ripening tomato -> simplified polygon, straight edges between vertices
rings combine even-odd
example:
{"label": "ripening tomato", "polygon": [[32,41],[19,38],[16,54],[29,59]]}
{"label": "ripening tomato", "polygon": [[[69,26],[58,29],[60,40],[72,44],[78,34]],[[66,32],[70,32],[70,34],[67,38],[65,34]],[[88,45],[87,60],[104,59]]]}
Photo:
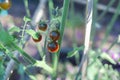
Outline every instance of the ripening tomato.
{"label": "ripening tomato", "polygon": [[50,38],[54,41],[58,40],[60,38],[60,34],[59,31],[55,30],[53,31],[51,31],[49,35]]}
{"label": "ripening tomato", "polygon": [[36,33],[34,38],[33,36],[32,38],[34,42],[40,42],[42,39],[42,35],[40,33]]}
{"label": "ripening tomato", "polygon": [[5,0],[5,1],[0,3],[0,8],[5,9],[3,10],[8,10],[11,6],[11,1],[9,0]]}
{"label": "ripening tomato", "polygon": [[50,41],[47,45],[47,48],[49,52],[54,53],[58,51],[59,49],[59,44],[57,42],[53,41],[51,43]]}
{"label": "ripening tomato", "polygon": [[47,24],[45,22],[41,22],[38,26],[39,30],[45,31],[47,28]]}

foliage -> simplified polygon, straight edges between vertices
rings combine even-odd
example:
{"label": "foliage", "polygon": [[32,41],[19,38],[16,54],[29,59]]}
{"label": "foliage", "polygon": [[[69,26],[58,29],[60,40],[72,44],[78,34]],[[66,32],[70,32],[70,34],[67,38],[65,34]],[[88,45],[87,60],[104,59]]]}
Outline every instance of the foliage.
{"label": "foliage", "polygon": [[[87,23],[84,17],[81,13],[77,14],[74,9],[74,2],[71,1],[71,9],[69,9],[69,4],[70,0],[64,0],[63,2],[63,6],[62,8],[56,7],[58,8],[54,8],[54,2],[51,0],[48,1],[49,12],[50,16],[50,20],[43,20],[44,24],[45,22],[47,26],[47,30],[44,31],[36,29],[35,28],[36,25],[38,29],[38,25],[42,20],[38,23],[34,25],[32,24],[32,20],[28,5],[28,0],[24,0],[24,3],[26,11],[27,16],[24,16],[23,21],[24,23],[21,29],[19,27],[15,25],[8,29],[8,30],[4,28],[4,27],[0,22],[0,80],[5,80],[6,76],[11,76],[10,75],[11,68],[10,71],[6,71],[8,67],[9,68],[8,64],[12,59],[14,61],[16,65],[14,65],[18,72],[21,78],[21,80],[24,80],[24,73],[26,73],[31,80],[37,80],[36,74],[32,74],[34,73],[28,68],[35,68],[36,70],[36,67],[40,69],[40,73],[36,73],[44,76],[44,79],[47,79],[49,75],[52,80],[56,80],[60,78],[64,78],[67,80],[84,80],[82,77],[83,74],[81,68],[81,64],[85,62],[80,60],[83,58],[88,61],[87,65],[87,69],[85,78],[88,80],[119,80],[120,78],[120,72],[119,72],[115,69],[114,69],[112,65],[117,65],[120,60],[120,58],[117,63],[115,60],[110,57],[109,52],[116,44],[119,45],[120,39],[119,41],[120,36],[118,34],[118,36],[111,44],[106,51],[103,51],[103,48],[109,37],[112,30],[113,26],[119,15],[120,3],[118,4],[115,12],[112,18],[107,26],[105,31],[105,35],[101,42],[101,43],[97,48],[96,46],[96,42],[95,40],[97,31],[96,28],[96,24],[99,24],[99,21],[104,17],[107,12],[107,10],[111,7],[115,0],[111,0],[108,5],[105,11],[102,12],[98,18],[97,17],[98,14],[97,11],[98,0],[93,0],[93,5],[90,6],[91,7],[93,6],[93,17],[91,18],[93,22],[92,23],[92,27],[91,32],[92,30],[91,36],[90,34],[92,44],[88,50],[86,55],[84,55],[86,45],[80,44],[80,46],[77,46],[77,42],[75,36],[75,28],[80,26],[87,25]],[[73,38],[72,41],[72,45],[73,49],[65,54],[68,54],[65,58],[66,61],[60,62],[59,58],[63,55],[62,50],[62,46],[64,35],[65,26],[69,26],[65,28],[67,29],[72,27],[72,34]],[[28,40],[30,40],[30,37],[37,39],[38,39],[38,35],[36,35],[36,33],[40,33],[41,35],[45,37],[44,41],[39,44],[39,43],[34,42],[38,52],[41,59],[39,60],[36,59],[31,56],[25,50],[24,52],[24,48],[27,44]],[[49,52],[47,45],[50,42],[55,42],[59,47],[57,51],[53,52]],[[60,32],[59,39],[60,40],[52,40],[49,35],[50,32],[56,30]],[[66,59],[74,59],[75,62],[73,64],[75,65],[73,65]],[[20,33],[16,36],[20,36],[19,38],[12,35],[17,33]],[[110,64],[104,63],[103,64],[104,60],[107,60]],[[24,62],[23,62],[17,57],[22,57]],[[41,43],[45,43],[42,47]],[[18,56],[16,56],[16,51],[18,54]],[[47,57],[50,55],[52,58]],[[49,55],[46,53],[50,53]],[[9,75],[6,73],[10,73]],[[53,44],[52,47],[54,48]]]}

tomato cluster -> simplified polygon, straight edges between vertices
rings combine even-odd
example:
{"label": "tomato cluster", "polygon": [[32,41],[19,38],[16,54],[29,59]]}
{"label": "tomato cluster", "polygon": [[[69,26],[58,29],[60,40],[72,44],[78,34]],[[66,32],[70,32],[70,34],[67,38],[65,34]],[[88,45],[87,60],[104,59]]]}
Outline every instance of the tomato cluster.
{"label": "tomato cluster", "polygon": [[[33,41],[36,42],[40,42],[42,39],[42,35],[38,32],[37,32],[33,35],[35,36],[32,36]],[[47,24],[45,23],[40,23],[40,25],[39,23],[37,27],[39,28],[39,30],[44,31],[47,29]]]}
{"label": "tomato cluster", "polygon": [[54,53],[58,52],[59,48],[60,48],[58,42],[58,41],[60,38],[60,31],[59,33],[60,26],[60,22],[58,17],[61,16],[61,12],[60,9],[57,8],[53,10],[52,13],[52,14],[54,18],[54,22],[52,24],[54,25],[51,25],[52,29],[49,34],[50,42],[48,42],[47,47],[49,52]]}
{"label": "tomato cluster", "polygon": [[[49,43],[48,41],[47,47],[48,51],[52,53],[54,53],[58,51],[59,50],[59,46],[58,41],[60,37],[60,34],[58,30],[53,30],[49,33],[49,37],[51,41]],[[33,41],[36,42],[40,42],[42,39],[42,35],[38,32],[37,32],[33,35],[35,36],[32,36]],[[38,27],[38,29],[42,31],[46,31],[48,26],[47,25],[45,22],[40,22],[37,27]]]}
{"label": "tomato cluster", "polygon": [[47,47],[49,52],[53,53],[58,52],[59,48],[58,39],[59,41],[60,35],[60,34],[58,30],[56,29],[57,30],[52,30],[49,34],[49,39],[50,37],[51,41],[50,43],[49,41]]}
{"label": "tomato cluster", "polygon": [[54,30],[50,32],[49,36],[51,40],[51,42],[48,42],[47,49],[48,47],[48,51],[54,53],[58,51],[59,50],[59,46],[58,41],[60,37],[60,33],[56,30]]}
{"label": "tomato cluster", "polygon": [[[59,27],[60,29],[60,24],[59,20],[57,20],[52,24],[54,25],[50,25],[50,29],[51,27],[48,37],[49,35],[49,42],[47,42],[47,48],[49,52],[54,53],[58,52],[59,48],[58,39],[59,41],[60,36]],[[48,26],[46,22],[42,21],[41,20],[37,26],[40,31],[46,31],[46,30],[49,31],[49,29],[47,30]],[[39,34],[34,34],[36,35],[36,39],[35,37],[32,37],[33,41],[36,42],[40,42],[42,38],[42,36],[39,32]]]}
{"label": "tomato cluster", "polygon": [[[42,35],[38,32],[36,32],[34,36],[33,38],[32,36],[33,41],[36,42],[40,42],[42,39]],[[41,24],[41,21],[39,25],[38,23],[38,26],[39,30],[44,31],[46,31],[47,27],[47,25],[44,21],[44,23],[42,22]]]}

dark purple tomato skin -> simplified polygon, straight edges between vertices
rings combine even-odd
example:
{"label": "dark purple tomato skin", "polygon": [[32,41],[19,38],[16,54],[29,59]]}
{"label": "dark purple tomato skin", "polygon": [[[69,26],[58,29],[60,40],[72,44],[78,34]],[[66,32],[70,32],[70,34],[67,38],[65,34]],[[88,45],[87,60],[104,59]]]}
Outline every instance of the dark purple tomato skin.
{"label": "dark purple tomato skin", "polygon": [[46,23],[40,23],[38,26],[39,30],[46,31],[48,26],[47,25]]}
{"label": "dark purple tomato skin", "polygon": [[59,48],[59,44],[58,43],[53,41],[54,42],[50,42],[47,44],[47,48],[49,52],[53,53],[58,52]]}
{"label": "dark purple tomato skin", "polygon": [[55,41],[59,40],[60,36],[60,33],[57,31],[51,31],[49,35],[50,38],[54,41]]}
{"label": "dark purple tomato skin", "polygon": [[36,34],[36,35],[38,39],[36,39],[32,37],[33,41],[36,42],[40,42],[42,39],[42,35],[40,34]]}

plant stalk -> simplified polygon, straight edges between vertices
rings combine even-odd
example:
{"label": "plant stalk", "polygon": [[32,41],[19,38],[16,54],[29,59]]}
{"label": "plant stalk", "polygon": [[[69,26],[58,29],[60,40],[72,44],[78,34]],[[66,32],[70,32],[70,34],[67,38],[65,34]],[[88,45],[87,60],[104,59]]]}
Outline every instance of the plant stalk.
{"label": "plant stalk", "polygon": [[31,16],[30,13],[28,6],[28,0],[23,0],[24,2],[26,13],[28,18],[29,17]]}
{"label": "plant stalk", "polygon": [[[60,29],[60,38],[58,42],[61,49],[62,40],[64,35],[65,24],[67,17],[69,6],[69,4],[70,0],[64,0],[63,6],[63,10],[61,22]],[[56,80],[57,74],[58,63],[60,51],[60,48],[58,52],[53,54],[53,71],[54,71],[52,76],[52,80]]]}
{"label": "plant stalk", "polygon": [[116,11],[111,20],[107,26],[107,27],[105,34],[105,38],[102,40],[100,48],[101,50],[107,40],[107,38],[108,38],[113,26],[119,15],[120,9],[120,0],[119,3],[117,7]]}
{"label": "plant stalk", "polygon": [[[93,0],[87,0],[86,13],[86,25],[85,38],[84,47],[85,45],[83,56],[79,66],[79,69],[77,74],[75,80],[86,80],[86,77],[87,65],[88,62],[87,57],[89,46],[90,37],[91,29],[92,21],[93,7]],[[82,71],[82,78],[81,79],[77,79],[79,78],[79,75]]]}

